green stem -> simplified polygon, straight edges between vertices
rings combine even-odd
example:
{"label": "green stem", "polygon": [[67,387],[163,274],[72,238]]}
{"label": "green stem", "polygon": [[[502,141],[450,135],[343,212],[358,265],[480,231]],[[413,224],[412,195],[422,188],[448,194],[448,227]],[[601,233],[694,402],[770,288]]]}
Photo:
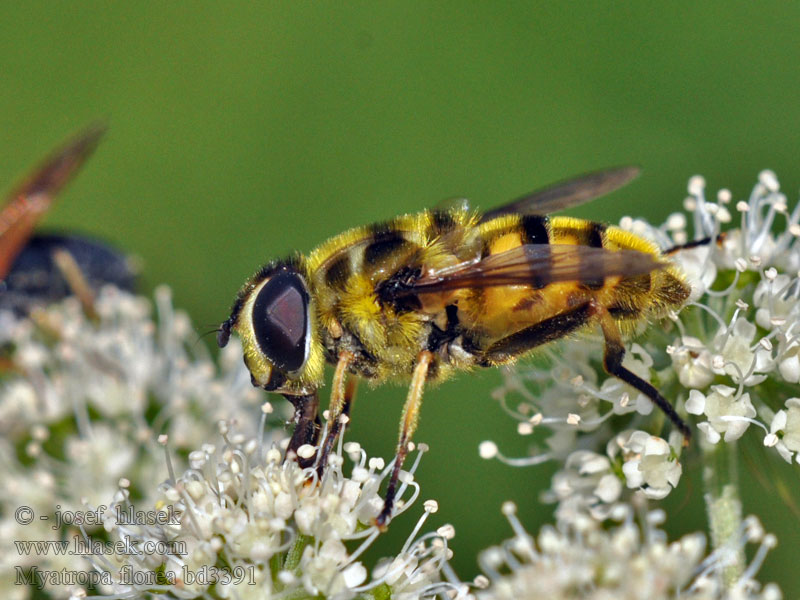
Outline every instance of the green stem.
{"label": "green stem", "polygon": [[293,545],[287,553],[284,563],[283,568],[289,571],[294,571],[299,566],[303,551],[307,545],[313,541],[313,537],[301,534],[298,535]]}
{"label": "green stem", "polygon": [[704,480],[706,508],[708,516],[712,547],[715,552],[724,547],[729,556],[733,556],[733,560],[722,571],[723,584],[726,589],[731,589],[743,574],[746,562],[743,547],[739,542],[742,522],[742,508],[739,496],[737,453],[735,443],[720,443],[712,445],[704,441],[701,443],[704,456]]}

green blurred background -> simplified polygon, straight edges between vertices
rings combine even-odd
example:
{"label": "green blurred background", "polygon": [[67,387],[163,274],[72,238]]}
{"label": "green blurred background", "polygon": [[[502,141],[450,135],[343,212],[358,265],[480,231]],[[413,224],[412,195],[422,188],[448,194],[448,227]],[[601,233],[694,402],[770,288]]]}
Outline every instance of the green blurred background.
{"label": "green blurred background", "polygon": [[[679,207],[689,175],[703,173],[713,190],[727,185],[738,198],[748,193],[760,168],[774,168],[793,199],[798,186],[797,146],[800,136],[800,5],[794,2],[618,3],[477,3],[441,1],[434,3],[209,3],[3,2],[0,6],[0,181],[6,188],[58,142],[97,117],[108,118],[111,129],[100,150],[48,217],[47,226],[82,230],[105,238],[143,258],[145,289],[165,281],[202,332],[222,320],[239,285],[260,263],[296,249],[305,251],[343,229],[423,208],[453,196],[468,196],[476,206],[488,207],[555,180],[605,166],[634,163],[645,168],[642,179],[608,199],[579,209],[579,216],[614,221],[624,214],[644,215],[658,221]],[[443,385],[427,394],[417,439],[432,446],[418,473],[425,498],[436,498],[442,508],[429,524],[455,523],[455,565],[464,578],[475,574],[475,551],[510,535],[499,510],[502,500],[515,499],[531,532],[551,517],[551,508],[537,502],[550,474],[549,468],[521,470],[477,458],[478,442],[491,437],[510,455],[524,455],[526,445],[489,395],[500,376],[489,371]],[[798,523],[769,489],[750,482],[748,503],[780,537],[781,546],[769,556],[762,579],[780,581],[789,598],[800,588],[795,553]],[[361,388],[350,436],[386,458],[392,454],[404,390]],[[675,535],[699,528],[704,521],[695,461],[668,505]],[[408,516],[398,519],[379,551],[395,551],[415,520]]]}

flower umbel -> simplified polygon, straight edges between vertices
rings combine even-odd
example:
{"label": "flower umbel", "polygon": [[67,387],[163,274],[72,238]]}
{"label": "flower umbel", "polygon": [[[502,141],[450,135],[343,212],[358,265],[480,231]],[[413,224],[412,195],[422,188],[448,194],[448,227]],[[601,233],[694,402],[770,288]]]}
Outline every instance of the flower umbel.
{"label": "flower umbel", "polygon": [[[660,511],[646,512],[640,520],[635,519],[631,505],[620,505],[607,524],[591,518],[560,520],[553,526],[545,526],[536,538],[527,533],[517,518],[515,505],[507,503],[503,509],[514,531],[514,537],[499,546],[490,548],[481,554],[480,561],[485,576],[478,576],[475,584],[486,589],[476,594],[480,600],[574,599],[603,600],[612,598],[622,600],[647,598],[653,600],[676,598],[691,600],[780,600],[780,592],[775,585],[760,586],[754,578],[768,548],[775,544],[774,536],[764,533],[757,519],[750,517],[729,546],[706,555],[704,536],[699,533],[689,534],[671,543],[660,526],[666,515]],[[759,544],[755,557],[743,575],[729,587],[721,585],[721,574],[745,544]]]}
{"label": "flower umbel", "polygon": [[[4,485],[0,486],[0,543],[5,550],[0,559],[0,589],[6,598],[28,598],[27,587],[13,584],[15,568],[83,573],[91,567],[79,553],[33,552],[24,544],[74,539],[78,528],[63,522],[53,530],[55,510],[67,514],[110,501],[123,478],[140,499],[156,497],[153,483],[168,476],[162,452],[154,442],[157,434],[169,434],[173,450],[184,454],[216,435],[216,420],[229,419],[255,434],[253,412],[258,410],[259,393],[252,388],[235,346],[216,363],[198,340],[186,314],[173,309],[170,292],[165,286],[156,290],[156,319],[150,301],[107,286],[95,299],[96,323],[89,319],[73,297],[26,317],[0,311],[0,346],[3,364],[0,374],[0,471]],[[15,509],[29,507],[37,517],[28,525],[14,520]],[[67,597],[73,585],[47,586],[51,597]]]}
{"label": "flower umbel", "polygon": [[[619,227],[653,240],[664,250],[685,245],[691,240],[708,240],[669,254],[691,283],[691,298],[680,314],[670,314],[663,324],[641,329],[625,355],[624,366],[652,384],[682,413],[697,416],[701,450],[707,467],[707,501],[711,531],[726,530],[725,536],[714,536],[715,553],[732,538],[736,528],[719,526],[741,520],[735,485],[735,464],[722,460],[714,445],[733,444],[744,435],[760,435],[760,442],[788,462],[800,462],[800,280],[800,202],[791,211],[773,172],[763,171],[748,200],[733,203],[730,191],[721,189],[714,200],[707,200],[702,177],[691,178],[684,207],[689,214],[674,212],[660,228],[625,216]],[[678,461],[682,451],[673,434],[668,441],[660,437],[665,419],[641,393],[604,372],[598,345],[565,343],[557,352],[549,352],[534,366],[505,370],[505,384],[495,393],[502,406],[517,420],[519,434],[530,435],[536,429],[548,430],[542,446],[535,447],[530,458],[505,458],[493,443],[482,446],[482,455],[519,465],[560,458],[565,463],[555,476],[546,498],[558,503],[557,514],[561,523],[587,515],[602,520],[636,496],[660,500],[677,485],[683,468]],[[742,550],[733,570],[727,569],[725,579],[729,592],[745,571]],[[611,443],[605,443],[620,426],[636,428],[616,435]],[[692,223],[693,237],[686,229]]]}
{"label": "flower umbel", "polygon": [[[441,581],[444,573],[451,575],[448,568],[450,528],[416,537],[428,514],[437,511],[436,502],[425,502],[423,516],[398,554],[379,563],[371,572],[359,559],[381,532],[371,524],[384,504],[377,490],[389,471],[382,459],[369,458],[356,442],[344,444],[344,453],[352,464],[349,476],[344,474],[341,450],[333,455],[320,482],[314,467],[303,469],[293,460],[284,461],[276,444],[266,448],[261,440],[230,434],[222,423],[222,446],[207,444],[189,455],[190,468],[177,478],[161,484],[154,508],[171,517],[156,525],[129,524],[112,516],[133,512],[130,492],[121,488],[104,525],[111,539],[139,548],[161,548],[165,551],[92,557],[96,569],[112,576],[110,599],[134,597],[153,591],[179,598],[288,598],[319,597],[340,599],[381,597],[410,598],[432,597],[449,589],[459,591],[457,585]],[[404,478],[401,490],[411,489],[411,497],[401,504],[401,512],[411,506],[420,491],[412,477],[423,448]]]}
{"label": "flower umbel", "polygon": [[[339,446],[320,482],[314,469],[301,470],[295,462],[281,459],[288,440],[283,430],[284,421],[263,398],[263,392],[253,388],[236,340],[214,362],[197,340],[187,316],[173,309],[168,288],[156,291],[157,321],[148,300],[108,287],[95,299],[99,322],[90,321],[72,298],[28,318],[0,312],[0,341],[8,367],[0,373],[0,476],[0,542],[5,550],[0,561],[0,590],[5,598],[28,599],[33,584],[47,597],[62,598],[101,593],[113,598],[172,597],[284,597],[426,597],[459,588],[447,563],[452,527],[419,536],[424,519],[438,508],[434,501],[425,502],[424,515],[404,546],[394,555],[370,570],[359,559],[380,533],[369,524],[383,504],[377,493],[389,467],[380,458],[369,458],[355,441]],[[410,508],[420,491],[412,475],[425,448],[421,447],[416,460],[402,477],[399,511]],[[14,518],[19,507],[29,508],[37,518],[28,523]],[[100,515],[102,526],[67,515]],[[39,551],[54,545],[67,551]]]}
{"label": "flower umbel", "polygon": [[[799,447],[792,443],[800,420],[787,418],[798,404],[800,373],[800,240],[800,203],[789,213],[785,196],[781,194],[774,174],[764,170],[748,201],[738,201],[734,210],[740,214],[740,228],[722,229],[732,221],[730,192],[722,189],[715,202],[706,201],[704,179],[692,177],[685,205],[691,217],[675,212],[661,228],[626,217],[619,226],[658,242],[665,249],[688,243],[687,222],[693,221],[696,239],[708,238],[709,242],[671,255],[692,283],[692,300],[680,315],[670,315],[664,326],[647,328],[628,349],[624,364],[630,370],[654,384],[678,408],[702,418],[698,427],[710,443],[739,439],[753,424],[762,430],[763,443],[791,462]],[[535,426],[545,426],[552,431],[545,450],[539,449],[528,462],[568,456],[578,436],[599,444],[609,436],[595,433],[607,430],[614,417],[631,412],[637,428],[647,422],[655,435],[664,421],[657,411],[649,420],[654,407],[641,393],[604,373],[595,347],[567,342],[560,353],[550,352],[546,365],[505,370],[505,384],[495,395],[530,434]],[[777,219],[783,218],[786,227],[775,233]]]}

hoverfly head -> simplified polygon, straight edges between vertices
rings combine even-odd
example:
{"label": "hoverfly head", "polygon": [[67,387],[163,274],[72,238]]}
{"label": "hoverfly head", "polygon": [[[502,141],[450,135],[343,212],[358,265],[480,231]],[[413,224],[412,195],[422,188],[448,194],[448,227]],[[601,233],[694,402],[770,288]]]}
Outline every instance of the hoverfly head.
{"label": "hoverfly head", "polygon": [[306,280],[294,264],[285,262],[269,264],[260,270],[242,289],[234,304],[231,316],[221,324],[217,338],[220,347],[226,345],[232,330],[240,335],[244,348],[244,361],[250,371],[253,384],[270,391],[282,391],[301,378],[311,352],[312,332],[310,310],[310,296]]}

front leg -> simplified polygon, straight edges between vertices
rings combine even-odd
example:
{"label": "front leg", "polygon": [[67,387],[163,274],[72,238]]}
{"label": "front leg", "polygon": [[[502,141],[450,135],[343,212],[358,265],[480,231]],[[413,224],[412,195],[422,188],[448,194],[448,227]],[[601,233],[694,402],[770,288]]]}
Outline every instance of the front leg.
{"label": "front leg", "polygon": [[348,415],[351,402],[355,392],[355,386],[346,387],[346,377],[348,368],[354,359],[352,352],[342,351],[339,355],[332,383],[331,398],[328,411],[328,431],[320,450],[320,456],[317,468],[318,473],[321,480],[329,456],[335,442],[342,428],[342,415]]}
{"label": "front leg", "polygon": [[296,454],[299,447],[306,444],[316,445],[319,435],[321,424],[318,414],[319,402],[319,395],[315,390],[314,394],[297,396],[284,394],[285,398],[293,404],[295,410],[294,415],[295,428],[286,451],[286,459],[295,459],[303,469],[314,464],[315,457],[301,458]]}

